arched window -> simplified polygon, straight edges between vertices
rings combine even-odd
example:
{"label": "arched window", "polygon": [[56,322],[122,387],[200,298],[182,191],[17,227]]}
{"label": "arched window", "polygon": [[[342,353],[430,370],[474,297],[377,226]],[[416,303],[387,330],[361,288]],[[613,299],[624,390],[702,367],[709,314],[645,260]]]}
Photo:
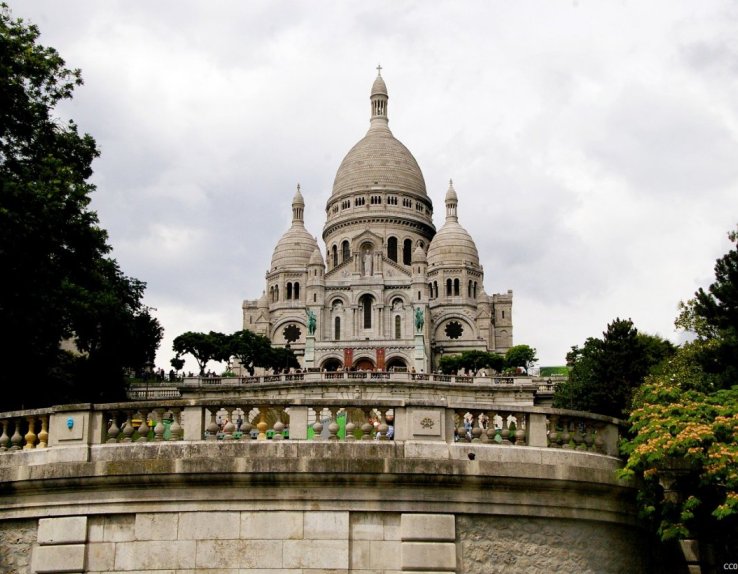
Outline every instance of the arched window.
{"label": "arched window", "polygon": [[460,282],[458,278],[454,280],[454,294],[455,296],[459,296],[460,292]]}
{"label": "arched window", "polygon": [[387,244],[387,255],[390,260],[397,262],[397,249],[398,245],[396,237],[389,237]]}
{"label": "arched window", "polygon": [[449,297],[452,295],[452,281],[451,279],[447,279],[446,284],[446,296]]}
{"label": "arched window", "polygon": [[412,240],[406,239],[403,243],[403,264],[407,265],[411,265],[412,251]]}
{"label": "arched window", "polygon": [[336,340],[340,340],[341,334],[341,321],[340,317],[335,317],[334,324],[334,339]]}
{"label": "arched window", "polygon": [[429,296],[431,299],[434,298],[433,291],[433,284],[431,283],[428,284],[429,290]]}
{"label": "arched window", "polygon": [[338,264],[338,254],[337,247],[338,246],[334,245],[332,247],[332,251],[333,267],[336,267]]}
{"label": "arched window", "polygon": [[472,281],[470,280],[468,284],[468,295],[467,295],[470,299],[472,296]]}
{"label": "arched window", "polygon": [[277,286],[275,286],[274,297],[275,295],[275,302],[279,301],[279,287]]}
{"label": "arched window", "polygon": [[420,300],[421,300],[422,297],[420,289],[417,293],[417,299]]}
{"label": "arched window", "polygon": [[346,239],[342,243],[342,262],[343,262],[347,261],[350,257],[350,250],[349,243]]}
{"label": "arched window", "polygon": [[292,299],[292,283],[290,282],[288,282],[286,288],[286,299],[288,300]]}
{"label": "arched window", "polygon": [[434,298],[438,298],[438,284],[436,280],[435,282],[434,280],[433,285]]}
{"label": "arched window", "polygon": [[314,293],[313,296],[313,301],[316,302],[317,302],[317,294]]}
{"label": "arched window", "polygon": [[299,300],[300,296],[300,286],[298,282],[294,282],[294,288],[293,295],[295,300]]}
{"label": "arched window", "polygon": [[473,298],[476,299],[477,297],[477,284],[476,280],[473,284]]}
{"label": "arched window", "polygon": [[360,299],[360,304],[363,310],[363,329],[370,329],[372,326],[372,307],[373,299],[371,295],[365,294]]}
{"label": "arched window", "polygon": [[395,315],[395,339],[401,339],[401,318],[398,314],[396,317]]}

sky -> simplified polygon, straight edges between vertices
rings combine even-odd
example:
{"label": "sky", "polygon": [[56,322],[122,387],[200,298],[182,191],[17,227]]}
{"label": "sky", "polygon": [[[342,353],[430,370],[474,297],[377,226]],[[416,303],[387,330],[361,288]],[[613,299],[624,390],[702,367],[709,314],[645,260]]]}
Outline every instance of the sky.
{"label": "sky", "polygon": [[540,365],[563,365],[568,349],[602,333],[614,318],[631,318],[639,330],[679,342],[684,335],[673,330],[678,303],[712,282],[714,261],[732,247],[726,236],[738,223],[738,3],[729,0],[571,1],[255,1],[9,0],[14,15],[34,22],[41,30],[40,43],[55,47],[70,67],[81,68],[85,84],[56,111],[60,119],[72,118],[97,141],[102,155],[95,163],[93,204],[124,273],[147,282],[145,299],[166,330],[156,365],[169,370],[172,338],[188,330],[233,332],[241,328],[241,303],[261,296],[273,248],[291,223],[291,201],[298,181],[306,203],[305,227],[320,240],[328,197],[341,159],[369,127],[369,92],[379,63],[388,88],[390,128],[414,155],[423,171],[437,229],[443,224],[445,194],[451,177],[459,197],[459,220],[478,245],[487,294],[514,291],[514,343],[536,347]]}

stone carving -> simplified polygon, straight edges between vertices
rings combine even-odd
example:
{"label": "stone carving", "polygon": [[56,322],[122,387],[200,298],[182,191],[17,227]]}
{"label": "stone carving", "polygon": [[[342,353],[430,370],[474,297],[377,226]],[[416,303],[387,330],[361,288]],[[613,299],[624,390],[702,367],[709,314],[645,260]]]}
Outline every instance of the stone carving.
{"label": "stone carving", "polygon": [[373,272],[373,257],[372,253],[368,250],[366,250],[363,257],[364,276],[371,276]]}

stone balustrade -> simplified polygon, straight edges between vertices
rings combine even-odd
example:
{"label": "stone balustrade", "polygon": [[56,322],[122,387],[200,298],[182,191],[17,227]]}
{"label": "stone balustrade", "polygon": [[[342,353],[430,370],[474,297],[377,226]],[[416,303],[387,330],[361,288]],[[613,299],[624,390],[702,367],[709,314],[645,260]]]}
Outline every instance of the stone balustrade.
{"label": "stone balustrade", "polygon": [[473,405],[465,403],[448,404],[448,400],[416,400],[405,398],[365,398],[359,397],[327,398],[291,398],[241,397],[158,400],[96,405],[92,404],[60,406],[47,409],[0,413],[0,454],[59,446],[175,441],[235,441],[246,442],[267,440],[312,441],[411,441],[478,444],[493,447],[532,447],[569,450],[616,456],[620,429],[619,420],[595,414],[530,405],[501,405],[492,400],[479,400]]}

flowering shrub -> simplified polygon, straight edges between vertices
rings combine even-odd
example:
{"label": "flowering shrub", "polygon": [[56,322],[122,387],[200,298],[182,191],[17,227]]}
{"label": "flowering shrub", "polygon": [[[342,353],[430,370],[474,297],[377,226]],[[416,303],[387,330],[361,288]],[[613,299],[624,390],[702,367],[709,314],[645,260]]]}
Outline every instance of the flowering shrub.
{"label": "flowering shrub", "polygon": [[621,473],[622,477],[640,477],[643,481],[640,500],[643,516],[654,521],[661,539],[683,538],[733,532],[738,524],[738,386],[720,389],[715,383],[714,377],[704,371],[695,357],[703,354],[714,341],[697,341],[685,345],[637,390],[630,419],[632,437],[622,442],[621,451],[629,457]]}

